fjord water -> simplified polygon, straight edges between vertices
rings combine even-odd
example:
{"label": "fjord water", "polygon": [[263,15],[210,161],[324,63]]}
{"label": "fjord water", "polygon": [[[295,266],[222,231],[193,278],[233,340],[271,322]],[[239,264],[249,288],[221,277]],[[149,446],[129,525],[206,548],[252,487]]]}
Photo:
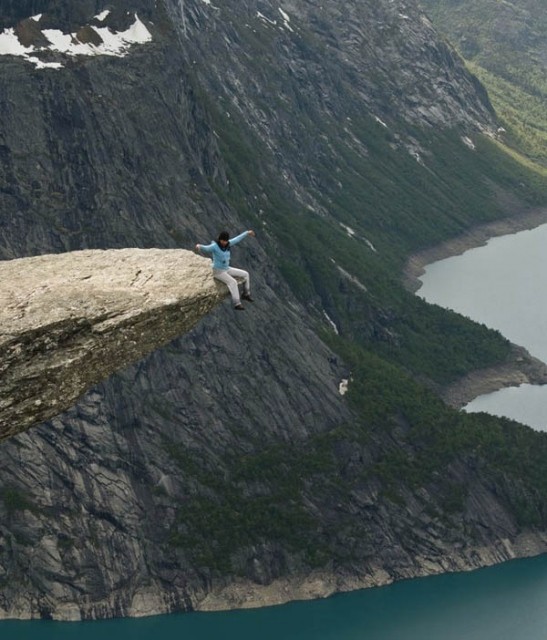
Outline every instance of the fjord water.
{"label": "fjord water", "polygon": [[181,638],[185,640],[307,640],[519,640],[544,640],[547,636],[547,555],[536,558],[516,561],[470,573],[448,574],[402,582],[386,587],[371,589],[335,596],[325,600],[293,603],[284,606],[242,611],[167,615],[141,619],[123,619],[84,623],[34,622],[0,621],[0,638],[7,640],[96,640],[100,637],[115,637],[119,640],[157,640],[161,638]]}
{"label": "fjord water", "polygon": [[[485,246],[469,250],[463,254],[433,263],[426,267],[418,294],[428,301],[456,311],[501,332],[509,340],[524,347],[533,355],[547,363],[547,244],[547,224],[533,229],[489,240]],[[469,411],[482,411],[511,418],[529,425],[538,430],[547,430],[547,386],[523,385],[505,389],[477,398],[465,408]]]}

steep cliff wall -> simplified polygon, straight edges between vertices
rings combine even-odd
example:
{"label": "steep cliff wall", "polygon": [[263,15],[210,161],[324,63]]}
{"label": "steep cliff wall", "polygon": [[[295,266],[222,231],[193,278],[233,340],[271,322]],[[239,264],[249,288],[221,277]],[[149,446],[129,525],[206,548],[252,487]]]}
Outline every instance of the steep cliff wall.
{"label": "steep cliff wall", "polygon": [[[341,3],[336,0],[320,3],[298,0],[282,3],[230,0],[218,6],[200,1],[174,1],[166,3],[193,71],[216,109],[244,128],[243,140],[253,145],[260,140],[265,180],[278,182],[285,193],[289,191],[296,204],[326,216],[332,215],[332,204],[347,187],[342,175],[360,170],[352,156],[373,158],[384,153],[386,141],[395,152],[424,162],[431,149],[416,137],[413,127],[459,128],[475,133],[496,131],[495,116],[484,89],[466,69],[454,51],[437,37],[430,22],[414,1]],[[379,145],[365,123],[371,121],[381,130],[383,139]],[[265,206],[261,197],[267,186],[255,194],[258,206]],[[367,201],[356,205],[366,211]]]}
{"label": "steep cliff wall", "polygon": [[[169,539],[185,496],[211,493],[201,475],[228,473],[225,461],[253,453],[269,442],[296,441],[345,421],[349,414],[337,385],[347,373],[311,330],[305,314],[276,272],[271,270],[259,242],[234,249],[233,263],[251,270],[257,303],[244,317],[234,317],[232,309],[222,307],[189,335],[85,395],[75,408],[46,425],[4,443],[0,451],[2,524],[0,529],[2,600],[3,615],[107,616],[128,613],[134,593],[152,589],[156,604],[142,605],[148,612],[189,608],[188,594],[206,588],[208,578]],[[155,23],[146,22],[154,40],[135,47],[125,57],[55,57],[66,65],[61,69],[39,69],[21,57],[2,56],[1,131],[2,143],[1,256],[8,258],[92,248],[193,246],[196,241],[209,242],[223,226],[234,232],[249,226],[216,196],[213,181],[226,181],[214,132],[191,79],[192,65],[187,62],[166,19],[154,11],[154,3],[146,3]],[[85,16],[75,5],[44,3],[32,11],[51,11],[48,24],[71,32],[93,17],[95,4]],[[147,6],[132,6],[145,21]]]}

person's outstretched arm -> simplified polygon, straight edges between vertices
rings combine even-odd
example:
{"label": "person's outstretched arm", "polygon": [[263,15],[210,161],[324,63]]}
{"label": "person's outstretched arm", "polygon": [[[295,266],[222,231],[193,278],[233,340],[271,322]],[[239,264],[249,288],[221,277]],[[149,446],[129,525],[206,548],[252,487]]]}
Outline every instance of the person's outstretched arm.
{"label": "person's outstretched arm", "polygon": [[253,237],[257,234],[252,230],[246,230],[232,239],[230,239],[230,245],[232,245],[236,244],[242,240],[249,235]]}
{"label": "person's outstretched arm", "polygon": [[214,242],[208,245],[196,244],[195,246],[195,250],[197,253],[202,252],[208,253],[212,253],[215,244]]}

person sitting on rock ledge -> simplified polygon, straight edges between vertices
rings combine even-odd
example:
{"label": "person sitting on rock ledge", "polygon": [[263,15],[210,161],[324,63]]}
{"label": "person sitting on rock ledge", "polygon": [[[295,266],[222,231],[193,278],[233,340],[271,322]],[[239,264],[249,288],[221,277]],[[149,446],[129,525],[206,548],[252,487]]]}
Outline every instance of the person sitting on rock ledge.
{"label": "person sitting on rock ledge", "polygon": [[252,230],[247,230],[230,240],[229,232],[223,230],[219,235],[217,240],[208,245],[196,244],[194,249],[198,253],[203,252],[208,254],[212,254],[213,264],[213,274],[214,278],[226,284],[230,292],[235,311],[236,310],[245,310],[241,303],[238,285],[235,277],[243,278],[244,282],[244,292],[241,298],[249,302],[253,302],[250,292],[250,277],[248,272],[244,270],[230,267],[230,248],[248,236],[254,237],[256,233]]}

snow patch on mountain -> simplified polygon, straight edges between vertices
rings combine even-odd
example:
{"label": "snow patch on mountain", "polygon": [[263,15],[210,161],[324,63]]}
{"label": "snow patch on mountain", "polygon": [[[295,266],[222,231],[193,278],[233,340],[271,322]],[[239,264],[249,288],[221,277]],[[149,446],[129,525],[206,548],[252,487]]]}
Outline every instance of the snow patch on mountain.
{"label": "snow patch on mountain", "polygon": [[[66,33],[57,29],[45,29],[41,32],[49,42],[49,46],[24,46],[13,28],[4,29],[0,34],[0,55],[8,55],[22,57],[33,64],[38,68],[60,68],[65,65],[61,62],[42,61],[41,57],[44,53],[53,52],[71,56],[99,56],[104,55],[122,57],[126,55],[130,47],[135,44],[143,44],[152,40],[152,36],[147,28],[135,13],[135,21],[125,31],[116,32],[107,27],[96,27],[88,25],[85,29],[93,37],[87,37],[82,41],[81,30],[76,33]],[[94,18],[102,23],[111,12],[105,10]],[[40,22],[41,14],[31,17],[34,22]]]}

